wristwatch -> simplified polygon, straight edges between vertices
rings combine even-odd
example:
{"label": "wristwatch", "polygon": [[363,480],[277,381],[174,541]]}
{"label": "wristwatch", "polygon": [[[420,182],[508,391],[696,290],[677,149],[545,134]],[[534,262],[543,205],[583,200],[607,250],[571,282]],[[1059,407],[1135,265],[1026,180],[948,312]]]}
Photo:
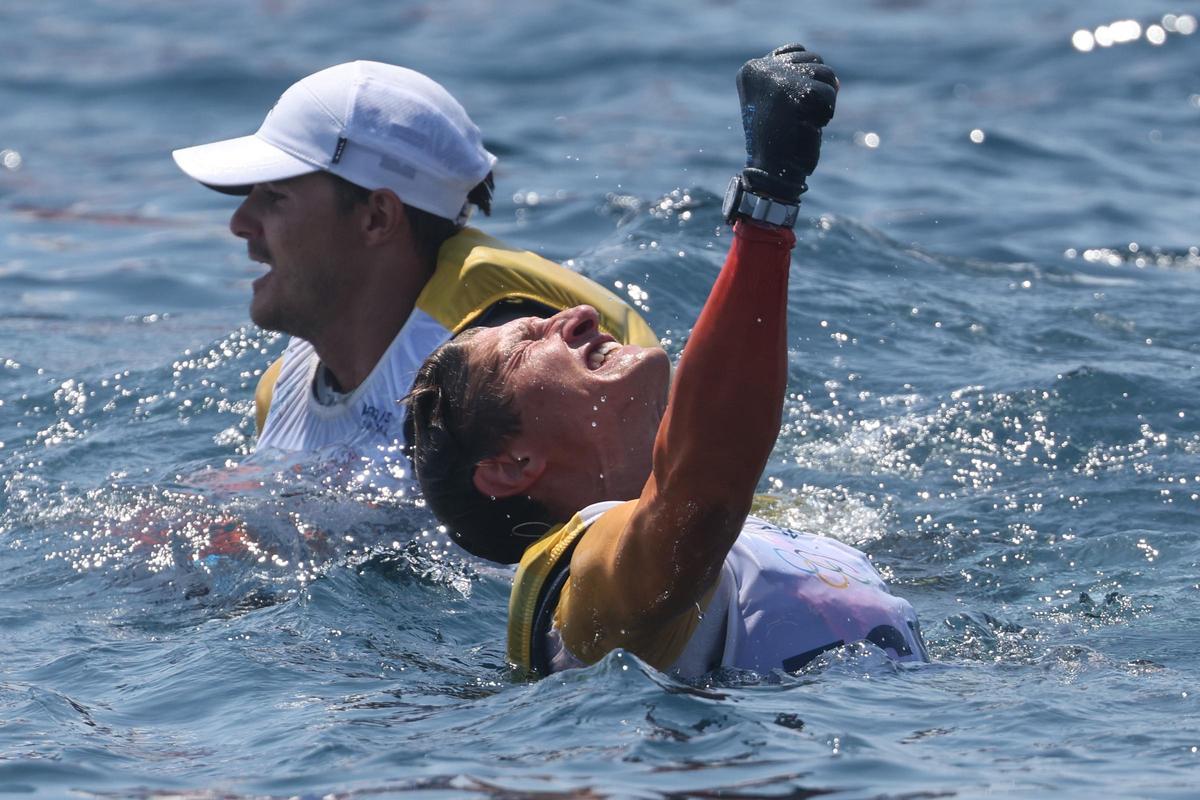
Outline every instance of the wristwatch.
{"label": "wristwatch", "polygon": [[799,204],[790,204],[751,192],[745,185],[740,175],[735,175],[730,181],[723,200],[722,209],[723,215],[727,223],[732,224],[738,216],[782,227],[793,228],[798,218]]}

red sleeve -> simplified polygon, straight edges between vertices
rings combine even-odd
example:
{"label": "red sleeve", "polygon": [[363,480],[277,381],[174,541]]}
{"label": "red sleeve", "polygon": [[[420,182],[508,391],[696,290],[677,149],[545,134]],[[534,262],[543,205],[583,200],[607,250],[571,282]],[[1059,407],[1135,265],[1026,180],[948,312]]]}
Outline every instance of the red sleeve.
{"label": "red sleeve", "polygon": [[790,251],[796,241],[791,229],[760,226],[739,221],[727,259],[695,326],[679,365],[670,401],[655,443],[653,479],[658,493],[744,505],[747,510],[778,433],[787,375],[786,312]]}

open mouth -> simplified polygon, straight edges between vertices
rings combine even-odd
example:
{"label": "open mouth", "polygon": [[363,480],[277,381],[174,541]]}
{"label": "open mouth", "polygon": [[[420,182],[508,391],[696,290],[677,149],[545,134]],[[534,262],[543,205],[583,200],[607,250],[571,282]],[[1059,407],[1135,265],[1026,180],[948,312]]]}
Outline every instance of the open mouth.
{"label": "open mouth", "polygon": [[256,291],[266,282],[272,274],[273,268],[268,256],[265,252],[252,248],[248,248],[248,255],[251,261],[266,269],[267,270],[252,282],[252,286]]}
{"label": "open mouth", "polygon": [[256,291],[268,282],[270,281],[274,273],[272,265],[268,262],[260,262],[260,265],[266,267],[265,271],[252,281],[252,288]]}
{"label": "open mouth", "polygon": [[594,371],[600,369],[606,362],[610,354],[620,349],[621,345],[615,341],[610,340],[602,343],[588,351],[586,358],[586,362],[589,369]]}
{"label": "open mouth", "polygon": [[247,246],[247,255],[251,261],[270,266],[270,255],[266,248],[255,243],[252,243]]}

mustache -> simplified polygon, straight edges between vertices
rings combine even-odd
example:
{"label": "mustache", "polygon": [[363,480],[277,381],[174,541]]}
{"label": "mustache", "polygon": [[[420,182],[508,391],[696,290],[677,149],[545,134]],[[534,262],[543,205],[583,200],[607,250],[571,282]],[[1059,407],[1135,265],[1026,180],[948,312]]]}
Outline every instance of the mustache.
{"label": "mustache", "polygon": [[271,262],[271,256],[269,250],[264,246],[252,243],[247,246],[249,258],[255,261],[262,262]]}

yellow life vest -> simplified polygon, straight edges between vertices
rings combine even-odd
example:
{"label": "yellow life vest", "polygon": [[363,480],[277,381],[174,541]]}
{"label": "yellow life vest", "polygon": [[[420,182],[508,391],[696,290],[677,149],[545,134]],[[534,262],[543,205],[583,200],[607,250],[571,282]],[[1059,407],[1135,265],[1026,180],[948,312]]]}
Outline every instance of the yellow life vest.
{"label": "yellow life vest", "polygon": [[507,659],[524,672],[544,677],[549,671],[542,643],[543,636],[549,630],[562,588],[569,577],[569,566],[575,547],[588,526],[578,513],[565,524],[557,527],[526,549],[519,564],[510,595],[507,642]]}
{"label": "yellow life vest", "polygon": [[[530,301],[559,310],[583,304],[594,306],[599,313],[601,329],[623,343],[656,347],[659,339],[643,318],[617,295],[585,277],[531,252],[513,248],[473,228],[465,228],[444,243],[439,252],[436,270],[417,299],[416,306],[455,334],[469,327],[497,303],[508,300]],[[257,431],[262,432],[282,362],[281,357],[262,374],[255,393]]]}

